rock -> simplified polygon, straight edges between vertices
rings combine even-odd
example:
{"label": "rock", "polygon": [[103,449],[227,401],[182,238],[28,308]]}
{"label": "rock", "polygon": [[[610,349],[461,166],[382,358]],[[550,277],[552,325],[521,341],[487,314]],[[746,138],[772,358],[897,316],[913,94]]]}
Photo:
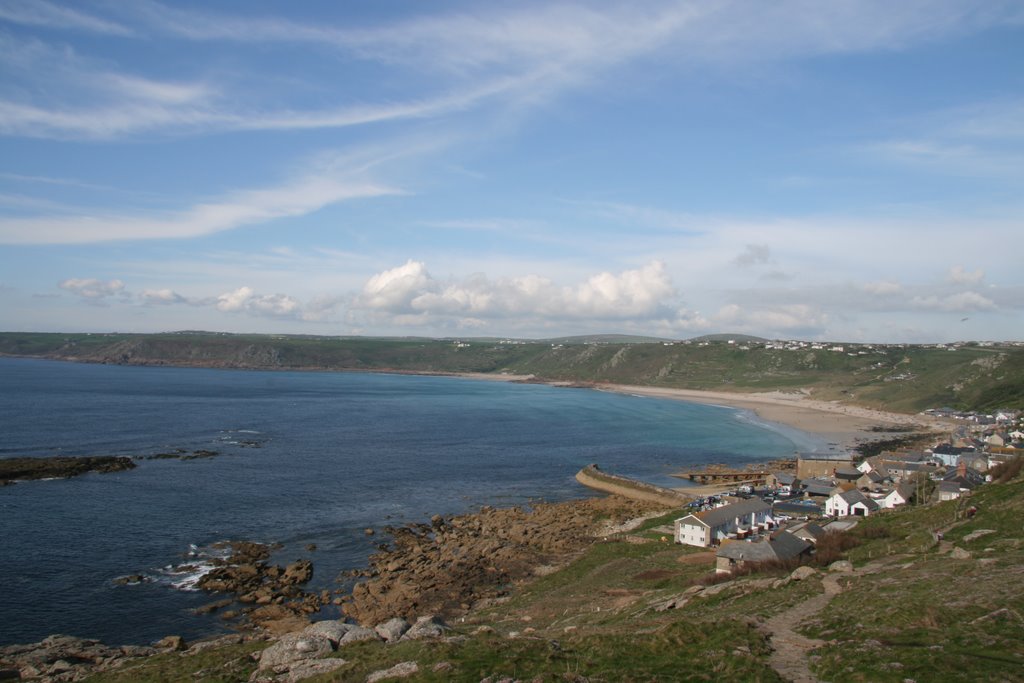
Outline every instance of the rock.
{"label": "rock", "polygon": [[347,664],[346,660],[338,658],[326,658],[328,659],[310,660],[303,661],[292,665],[288,672],[283,677],[278,677],[278,680],[282,680],[288,683],[295,683],[312,677],[330,673]]}
{"label": "rock", "polygon": [[330,654],[333,650],[330,639],[321,635],[300,633],[283,635],[278,641],[263,651],[260,656],[259,665],[259,670],[288,670],[296,663],[306,660],[318,659]]}
{"label": "rock", "polygon": [[168,636],[154,643],[154,647],[161,650],[180,651],[187,649],[187,646],[184,640],[181,636],[174,635]]}
{"label": "rock", "polygon": [[353,625],[334,620],[318,621],[303,630],[304,634],[324,636],[330,640],[335,647],[339,644],[345,635],[355,627]]}
{"label": "rock", "polygon": [[241,634],[231,634],[223,636],[193,643],[187,651],[191,654],[196,654],[207,650],[220,648],[225,646],[239,644],[246,640]]}
{"label": "rock", "polygon": [[832,572],[853,573],[854,568],[851,562],[844,560],[840,560],[832,563],[828,566],[828,571]]}
{"label": "rock", "polygon": [[949,556],[953,559],[970,559],[972,556],[970,552],[962,548],[958,547],[954,547]]}
{"label": "rock", "polygon": [[297,585],[306,583],[312,578],[313,572],[312,563],[307,560],[300,560],[290,564],[286,567],[283,574],[280,579],[281,583],[287,585]]}
{"label": "rock", "polygon": [[313,552],[317,550],[317,545],[314,543],[310,543],[305,546],[306,550],[310,552]]}
{"label": "rock", "polygon": [[389,643],[397,642],[410,628],[409,624],[406,620],[399,617],[395,617],[375,626],[374,631],[383,639]]}
{"label": "rock", "polygon": [[353,626],[342,638],[339,642],[339,647],[343,647],[351,643],[369,640],[378,640],[379,636],[374,630],[359,626]]}
{"label": "rock", "polygon": [[418,618],[414,625],[409,628],[402,637],[402,640],[415,640],[444,637],[450,629],[440,618],[431,615]]}
{"label": "rock", "polygon": [[789,579],[795,581],[800,581],[815,576],[818,572],[813,568],[807,565],[798,567],[789,575]]}
{"label": "rock", "polygon": [[365,530],[364,528],[364,534],[367,536],[373,536],[375,533],[374,529],[370,528],[366,528]]}
{"label": "rock", "polygon": [[419,672],[419,667],[417,662],[413,661],[407,661],[395,665],[388,669],[376,671],[370,674],[366,679],[366,683],[376,683],[383,680],[395,678],[405,678],[413,675]]}
{"label": "rock", "polygon": [[452,671],[454,667],[450,662],[446,661],[442,661],[436,663],[432,668],[433,673],[447,673]]}
{"label": "rock", "polygon": [[967,543],[977,539],[986,535],[996,533],[996,530],[990,529],[978,529],[968,534],[963,537],[963,542]]}
{"label": "rock", "polygon": [[135,585],[146,582],[147,578],[139,573],[130,575],[114,578],[112,582],[116,585]]}

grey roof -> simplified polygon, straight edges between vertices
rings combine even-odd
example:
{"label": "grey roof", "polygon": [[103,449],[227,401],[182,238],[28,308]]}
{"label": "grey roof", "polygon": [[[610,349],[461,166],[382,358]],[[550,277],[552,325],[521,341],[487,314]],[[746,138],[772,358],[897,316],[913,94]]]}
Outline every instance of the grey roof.
{"label": "grey roof", "polygon": [[776,534],[770,539],[756,542],[737,541],[723,544],[715,555],[735,560],[749,561],[753,562],[790,559],[796,557],[811,547],[809,543],[787,532],[783,531]]}
{"label": "grey roof", "polygon": [[702,522],[712,528],[726,524],[738,517],[760,512],[770,512],[772,507],[759,498],[750,498],[721,507],[712,509],[695,515]]}
{"label": "grey roof", "polygon": [[777,557],[784,560],[796,557],[810,548],[810,543],[786,531],[780,531],[771,538],[770,543]]}
{"label": "grey roof", "polygon": [[938,483],[938,489],[940,492],[951,493],[960,493],[960,487],[958,483],[951,481],[943,481]]}
{"label": "grey roof", "polygon": [[868,510],[872,511],[880,509],[877,503],[873,500],[866,497],[858,489],[853,489],[839,494],[841,498],[847,502],[851,506],[857,503],[864,503]]}

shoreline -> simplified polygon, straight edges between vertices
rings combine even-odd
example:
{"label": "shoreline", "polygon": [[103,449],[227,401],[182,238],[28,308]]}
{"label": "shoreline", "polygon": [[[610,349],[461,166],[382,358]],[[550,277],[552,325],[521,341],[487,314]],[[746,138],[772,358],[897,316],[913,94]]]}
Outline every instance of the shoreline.
{"label": "shoreline", "polygon": [[595,389],[615,393],[689,402],[748,410],[764,421],[782,425],[806,433],[850,451],[863,441],[877,440],[887,432],[876,431],[878,426],[893,425],[895,433],[906,427],[914,427],[922,431],[933,431],[949,428],[944,422],[923,416],[889,412],[834,402],[814,400],[801,393],[767,392],[750,394],[628,385],[598,384]]}

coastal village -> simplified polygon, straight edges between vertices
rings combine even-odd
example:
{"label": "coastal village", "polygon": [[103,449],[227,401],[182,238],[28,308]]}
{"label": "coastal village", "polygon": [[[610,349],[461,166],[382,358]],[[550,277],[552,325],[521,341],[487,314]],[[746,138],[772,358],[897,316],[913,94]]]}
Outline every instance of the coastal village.
{"label": "coastal village", "polygon": [[[755,472],[749,471],[702,472],[682,475],[701,482],[730,481],[737,487],[699,498],[687,504],[688,513],[675,520],[672,539],[678,544],[714,549],[716,553],[715,571],[728,574],[754,563],[795,562],[814,552],[816,543],[830,532],[844,532],[854,527],[860,519],[909,505],[923,505],[969,497],[976,488],[992,481],[992,472],[1013,465],[1024,452],[1024,420],[1020,411],[1002,410],[984,414],[943,408],[924,411],[927,416],[957,421],[948,439],[940,440],[927,448],[894,450],[859,458],[852,454],[827,453],[798,454],[794,469]],[[977,509],[967,503],[963,513],[972,516]]]}

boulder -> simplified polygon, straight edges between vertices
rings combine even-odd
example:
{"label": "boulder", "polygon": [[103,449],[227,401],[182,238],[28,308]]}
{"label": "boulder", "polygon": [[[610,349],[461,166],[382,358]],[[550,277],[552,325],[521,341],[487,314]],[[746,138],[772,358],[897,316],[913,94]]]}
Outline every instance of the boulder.
{"label": "boulder", "polygon": [[287,585],[295,585],[307,583],[312,577],[313,573],[312,563],[307,560],[300,560],[290,564],[286,567],[283,574],[280,579],[281,583]]}
{"label": "boulder", "polygon": [[274,644],[262,651],[259,661],[259,670],[267,670],[282,671],[291,669],[293,665],[302,661],[319,659],[333,652],[331,641],[325,636],[314,634],[297,633],[284,635]]}
{"label": "boulder", "polygon": [[395,665],[388,669],[376,671],[370,674],[365,681],[368,683],[376,683],[383,680],[395,678],[405,678],[413,675],[419,672],[419,667],[417,662],[413,661],[407,661]]}
{"label": "boulder", "polygon": [[347,664],[346,660],[338,658],[329,658],[317,660],[307,660],[294,664],[285,675],[277,678],[277,680],[287,683],[294,683],[305,680],[312,677],[330,673]]}
{"label": "boulder", "polygon": [[180,651],[187,649],[187,646],[184,640],[181,636],[174,635],[170,636],[166,636],[153,644],[155,648],[163,650]]}
{"label": "boulder", "polygon": [[951,559],[969,559],[972,557],[971,553],[963,548],[955,547],[950,554]]}
{"label": "boulder", "polygon": [[831,563],[828,567],[829,572],[853,573],[854,568],[851,562],[846,560],[841,560]]}
{"label": "boulder", "polygon": [[354,628],[354,626],[340,621],[331,620],[317,622],[304,629],[303,633],[309,635],[318,635],[323,636],[329,639],[336,648],[345,635]]}
{"label": "boulder", "polygon": [[339,648],[348,644],[368,640],[378,640],[379,636],[374,630],[359,626],[353,626],[342,638],[339,642]]}
{"label": "boulder", "polygon": [[789,575],[789,579],[793,581],[801,581],[815,576],[818,572],[813,568],[807,565],[798,567]]}
{"label": "boulder", "polygon": [[417,640],[444,637],[450,629],[440,618],[432,615],[420,617],[405,633],[401,639],[404,640]]}
{"label": "boulder", "polygon": [[389,643],[397,642],[410,628],[409,624],[406,620],[399,617],[395,617],[375,626],[374,631],[383,639]]}

